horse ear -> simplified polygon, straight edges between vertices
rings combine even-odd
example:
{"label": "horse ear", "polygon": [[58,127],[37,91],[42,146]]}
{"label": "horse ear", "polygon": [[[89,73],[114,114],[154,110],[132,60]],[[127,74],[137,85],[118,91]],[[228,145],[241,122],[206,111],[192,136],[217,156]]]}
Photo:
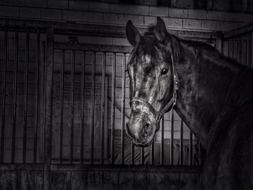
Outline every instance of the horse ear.
{"label": "horse ear", "polygon": [[132,46],[135,46],[140,40],[141,36],[139,32],[135,26],[134,26],[130,20],[129,20],[126,25],[126,35],[129,42]]}
{"label": "horse ear", "polygon": [[166,29],[166,27],[164,21],[159,17],[157,17],[157,24],[156,24],[154,32],[155,32],[156,37],[159,41],[163,41],[165,40],[168,33]]}

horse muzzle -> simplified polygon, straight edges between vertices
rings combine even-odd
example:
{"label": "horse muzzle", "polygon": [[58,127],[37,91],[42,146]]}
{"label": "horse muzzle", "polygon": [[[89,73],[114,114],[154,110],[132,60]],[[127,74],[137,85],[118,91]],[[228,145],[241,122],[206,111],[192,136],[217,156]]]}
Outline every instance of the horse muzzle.
{"label": "horse muzzle", "polygon": [[131,105],[131,113],[129,121],[127,124],[126,128],[127,130],[126,131],[128,135],[133,141],[134,144],[141,146],[147,146],[151,144],[154,138],[155,134],[159,127],[159,121],[157,121],[157,118],[155,112],[148,106],[139,101],[133,101]]}

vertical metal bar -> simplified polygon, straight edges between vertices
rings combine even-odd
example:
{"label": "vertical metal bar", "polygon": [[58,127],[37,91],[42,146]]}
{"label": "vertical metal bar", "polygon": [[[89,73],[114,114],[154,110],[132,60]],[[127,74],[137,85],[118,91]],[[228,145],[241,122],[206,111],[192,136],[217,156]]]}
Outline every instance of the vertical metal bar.
{"label": "vertical metal bar", "polygon": [[190,165],[194,164],[193,163],[193,135],[191,131],[190,132]]}
{"label": "vertical metal bar", "polygon": [[151,165],[154,165],[154,156],[155,158],[154,151],[155,143],[155,139],[154,139],[151,146]]}
{"label": "vertical metal bar", "polygon": [[34,140],[34,148],[33,152],[34,154],[33,156],[34,160],[32,161],[36,162],[37,160],[37,141],[38,137],[39,119],[39,105],[40,93],[39,88],[40,80],[39,82],[40,70],[40,37],[40,33],[38,30],[37,37],[37,50],[36,54],[37,62],[37,70],[35,72],[36,77],[35,75],[36,80],[35,85],[35,118],[35,123]]}
{"label": "vertical metal bar", "polygon": [[198,147],[199,151],[198,154],[198,158],[199,160],[198,165],[201,165],[202,160],[201,159],[201,151],[202,147],[201,149],[201,144],[199,140],[198,141]]}
{"label": "vertical metal bar", "polygon": [[104,141],[105,125],[105,89],[106,91],[105,86],[105,78],[106,62],[106,52],[103,53],[102,70],[102,84],[101,101],[101,120],[100,118],[101,124],[101,131],[102,129],[101,134],[101,164],[104,165]]}
{"label": "vertical metal bar", "polygon": [[141,164],[144,165],[145,157],[145,151],[144,147],[141,147]]}
{"label": "vertical metal bar", "polygon": [[171,139],[170,150],[171,164],[172,166],[174,163],[174,110],[171,110]]}
{"label": "vertical metal bar", "polygon": [[248,66],[251,66],[251,50],[252,46],[251,45],[251,41],[252,40],[248,39],[247,53],[248,55]]}
{"label": "vertical metal bar", "polygon": [[235,40],[232,40],[231,38],[231,58],[234,58],[235,60]]}
{"label": "vertical metal bar", "polygon": [[44,136],[44,179],[43,177],[44,190],[46,190],[50,189],[50,168],[52,152],[52,122],[53,116],[52,118],[53,108],[53,88],[54,74],[53,76],[54,70],[54,45],[53,47],[54,39],[54,29],[50,28],[47,33],[47,44],[45,72],[45,115]]}
{"label": "vertical metal bar", "polygon": [[249,67],[251,63],[250,60],[250,41],[248,38],[246,42],[247,44],[246,48],[247,54],[246,52],[247,56],[247,64]]}
{"label": "vertical metal bar", "polygon": [[19,34],[16,30],[15,35],[15,63],[14,80],[13,87],[14,91],[13,106],[13,122],[12,139],[12,143],[11,148],[12,146],[12,153],[11,162],[14,163],[15,161],[15,154],[16,138],[16,134],[17,116],[17,83],[17,78],[19,58]]}
{"label": "vertical metal bar", "polygon": [[83,55],[83,61],[81,75],[81,110],[82,116],[81,123],[82,121],[81,130],[81,139],[80,158],[82,164],[84,161],[84,126],[85,128],[84,124],[85,110],[85,69],[86,57],[86,53],[84,50]]}
{"label": "vertical metal bar", "polygon": [[244,46],[243,39],[240,39],[239,42],[239,48],[238,46],[239,50],[239,61],[242,63],[240,64],[245,64],[243,61],[243,54]]}
{"label": "vertical metal bar", "polygon": [[121,127],[122,125],[121,134],[121,162],[123,166],[124,164],[124,141],[125,143],[124,139],[125,121],[125,85],[126,77],[125,73],[126,63],[126,55],[124,54],[123,53],[122,69],[122,96],[121,109],[122,107],[121,116]]}
{"label": "vertical metal bar", "polygon": [[251,41],[250,48],[251,46],[250,50],[251,48],[250,56],[251,54],[251,60],[250,58],[251,62],[250,63],[252,68],[253,64],[252,66],[253,62],[252,64],[253,60],[253,32],[251,32],[251,37],[250,35]]}
{"label": "vertical metal bar", "polygon": [[236,40],[236,47],[235,45],[236,49],[236,53],[235,57],[236,55],[236,60],[240,63],[241,63],[240,56],[240,48],[239,50],[240,44],[240,40]]}
{"label": "vertical metal bar", "polygon": [[46,146],[44,146],[46,137],[45,139],[46,132],[45,128],[46,124],[46,91],[46,71],[47,55],[46,46],[46,42],[44,42],[42,43],[43,51],[43,58],[42,63],[43,61],[42,68],[42,80],[41,84],[43,97],[42,104],[42,112],[41,110],[42,115],[41,136],[42,134],[41,141],[42,159],[44,162],[45,160],[45,154]]}
{"label": "vertical metal bar", "polygon": [[90,160],[91,158],[90,162],[92,166],[94,163],[94,126],[95,128],[94,124],[96,123],[94,123],[95,117],[95,75],[96,59],[96,52],[94,52],[94,60],[92,66],[92,88],[91,95],[92,103],[91,120],[91,130],[90,128],[91,134],[91,155]]}
{"label": "vertical metal bar", "polygon": [[60,86],[60,99],[61,105],[60,110],[61,108],[60,113],[60,153],[59,157],[60,159],[60,163],[64,162],[63,161],[63,134],[64,126],[63,128],[64,122],[64,85],[65,79],[64,81],[65,64],[65,50],[62,50],[62,62],[61,69]]}
{"label": "vertical metal bar", "polygon": [[183,120],[181,119],[180,134],[180,164],[183,165],[184,161],[183,146],[184,146],[183,142],[184,138],[183,137],[184,129],[183,125],[184,127],[183,122]]}
{"label": "vertical metal bar", "polygon": [[3,163],[4,161],[4,153],[5,135],[5,121],[6,99],[6,76],[8,60],[8,32],[6,28],[4,35],[4,49],[5,61],[3,65],[4,67],[2,71],[2,104],[2,108],[1,131],[1,150],[0,163]]}
{"label": "vertical metal bar", "polygon": [[[105,83],[105,96],[104,94],[105,100],[105,106],[104,119],[105,117],[104,127],[105,131],[103,132],[105,133],[104,136],[104,146],[107,146],[104,149],[104,154],[108,155],[106,156],[109,157],[109,151],[107,151],[107,147],[108,149],[107,145],[109,144],[110,139],[107,137],[109,137],[108,130],[108,80],[106,77],[105,80],[106,78]],[[106,65],[105,66],[106,68]]]}
{"label": "vertical metal bar", "polygon": [[26,155],[27,137],[27,129],[28,111],[28,97],[29,79],[29,47],[30,35],[28,31],[27,30],[26,37],[26,61],[25,74],[24,79],[25,83],[24,90],[24,117],[23,134],[23,163],[26,163]]}
{"label": "vertical metal bar", "polygon": [[161,122],[161,144],[160,159],[160,164],[163,165],[164,165],[164,117],[163,115]]}
{"label": "vertical metal bar", "polygon": [[248,65],[248,43],[246,42],[249,42],[245,39],[243,42],[244,46],[243,52],[241,53],[245,54],[243,56],[245,66],[246,65]]}
{"label": "vertical metal bar", "polygon": [[74,90],[75,74],[75,52],[73,49],[71,52],[72,57],[71,55],[71,124],[70,141],[70,163],[73,163],[73,157],[74,141]]}
{"label": "vertical metal bar", "polygon": [[228,40],[228,56],[232,58],[232,44],[231,40]]}
{"label": "vertical metal bar", "polygon": [[133,142],[131,142],[131,161],[132,165],[135,165],[135,146]]}
{"label": "vertical metal bar", "polygon": [[115,79],[116,63],[116,53],[113,53],[114,57],[114,61],[112,63],[112,96],[111,100],[112,98],[111,105],[111,159],[112,157],[111,163],[114,164],[114,138],[115,122],[115,83],[116,77]]}
{"label": "vertical metal bar", "polygon": [[228,57],[229,55],[229,40],[227,40],[225,44],[226,44],[225,47],[226,56]]}

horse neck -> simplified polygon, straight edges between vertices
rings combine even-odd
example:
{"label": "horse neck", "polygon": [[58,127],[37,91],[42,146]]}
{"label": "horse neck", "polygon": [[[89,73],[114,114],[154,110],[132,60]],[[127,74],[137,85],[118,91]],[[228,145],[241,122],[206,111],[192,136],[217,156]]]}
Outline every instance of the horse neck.
{"label": "horse neck", "polygon": [[205,47],[196,46],[192,46],[188,43],[181,42],[180,47],[181,56],[179,56],[179,60],[175,65],[175,69],[177,73],[179,82],[178,99],[176,107],[177,112],[200,140],[203,146],[205,147],[208,140],[208,134],[212,126],[223,108],[231,83],[239,69],[237,65],[230,64],[223,56],[219,55],[217,51],[210,47],[204,44],[201,44]]}

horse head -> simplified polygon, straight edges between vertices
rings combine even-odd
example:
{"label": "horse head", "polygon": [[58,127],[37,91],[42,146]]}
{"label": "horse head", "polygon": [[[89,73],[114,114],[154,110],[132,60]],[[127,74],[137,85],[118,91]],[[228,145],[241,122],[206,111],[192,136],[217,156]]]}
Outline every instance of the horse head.
{"label": "horse head", "polygon": [[127,134],[132,138],[133,142],[137,145],[145,146],[151,144],[154,138],[156,132],[159,128],[159,122],[164,113],[172,109],[176,102],[177,80],[176,74],[174,68],[174,55],[172,41],[172,36],[167,32],[165,24],[162,19],[158,17],[156,26],[151,27],[143,36],[129,20],[126,26],[126,33],[129,43],[134,47],[131,53],[127,68],[130,81],[130,97],[131,115],[126,127]]}

